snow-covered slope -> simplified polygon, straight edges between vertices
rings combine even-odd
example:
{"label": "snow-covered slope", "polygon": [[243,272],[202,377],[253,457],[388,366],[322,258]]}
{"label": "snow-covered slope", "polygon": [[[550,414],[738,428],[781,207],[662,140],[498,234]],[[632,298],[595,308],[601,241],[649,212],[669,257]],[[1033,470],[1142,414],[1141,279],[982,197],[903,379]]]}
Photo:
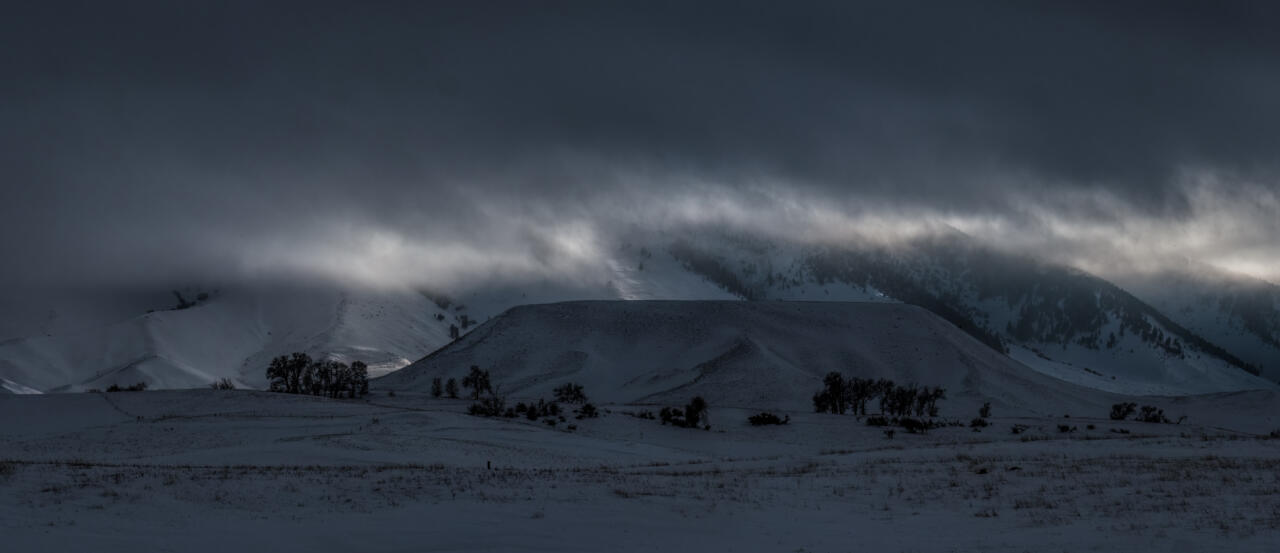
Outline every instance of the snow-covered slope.
{"label": "snow-covered slope", "polygon": [[549,279],[479,283],[465,289],[424,292],[408,288],[372,289],[319,283],[247,282],[227,287],[188,287],[177,290],[192,306],[175,310],[176,292],[163,288],[153,290],[54,292],[33,298],[0,297],[0,376],[14,383],[5,390],[74,391],[145,382],[152,388],[182,388],[206,385],[225,376],[243,387],[265,387],[264,369],[272,357],[296,351],[342,360],[367,362],[373,377],[388,373],[450,342],[451,325],[463,335],[482,322],[515,305],[573,299],[731,299],[735,297],[684,267],[665,250],[650,251],[642,247],[621,246],[595,282],[558,282]]}
{"label": "snow-covered slope", "polygon": [[984,248],[959,233],[890,247],[857,245],[806,247],[737,238],[688,240],[675,243],[671,248],[689,269],[744,299],[870,299],[917,304],[939,315],[987,345],[1006,352],[1043,373],[1100,389],[1133,394],[1192,394],[1224,391],[1277,388],[1275,382],[1256,377],[1259,368],[1188,328],[1114,284],[1085,272]]}
{"label": "snow-covered slope", "polygon": [[1143,275],[1131,275],[1118,277],[1120,283],[1182,325],[1216,343],[1258,368],[1261,375],[1273,381],[1280,382],[1280,287],[1268,282],[1203,266],[1188,266],[1183,271]]}
{"label": "snow-covered slope", "polygon": [[393,370],[448,340],[448,327],[455,319],[422,295],[410,290],[377,291],[326,286],[280,284],[226,289],[186,309],[143,312],[105,324],[10,339],[0,343],[0,377],[42,391],[72,391],[145,382],[153,388],[202,387],[222,377],[231,378],[241,386],[260,387],[265,384],[264,370],[271,357],[296,351],[368,363],[374,375]]}
{"label": "snow-covered slope", "polygon": [[22,395],[39,394],[40,392],[33,388],[2,378],[0,378],[0,394],[13,394]]}
{"label": "snow-covered slope", "polygon": [[901,304],[837,302],[636,301],[632,302],[573,302],[517,307],[481,326],[467,336],[404,369],[373,382],[376,389],[427,391],[433,378],[462,377],[473,364],[488,369],[501,392],[516,397],[550,397],[552,388],[567,381],[581,382],[592,397],[604,402],[677,404],[699,394],[715,405],[806,410],[825,373],[830,371],[947,388],[948,400],[941,414],[957,417],[987,400],[1011,413],[1104,412],[1110,396],[1047,377],[981,344],[923,308]]}
{"label": "snow-covered slope", "polygon": [[[328,284],[241,282],[233,286],[178,289],[194,305],[174,311],[176,298],[169,289],[60,292],[39,299],[0,297],[0,376],[19,386],[44,391],[71,391],[144,381],[156,388],[198,387],[225,376],[244,386],[263,387],[263,371],[271,357],[295,351],[370,364],[374,375],[384,374],[451,342],[450,326],[464,334],[515,305],[576,300],[792,300],[908,303],[921,306],[980,341],[1045,374],[1082,385],[1120,393],[1172,395],[1275,388],[1280,352],[1267,340],[1279,339],[1280,317],[1239,293],[1225,297],[1175,293],[1153,294],[1160,310],[1106,280],[1072,269],[991,251],[959,234],[892,247],[853,243],[818,246],[708,231],[634,238],[604,249],[598,268],[564,279],[504,276],[424,293],[413,289],[364,289]],[[1261,368],[1272,383],[1248,374]]]}

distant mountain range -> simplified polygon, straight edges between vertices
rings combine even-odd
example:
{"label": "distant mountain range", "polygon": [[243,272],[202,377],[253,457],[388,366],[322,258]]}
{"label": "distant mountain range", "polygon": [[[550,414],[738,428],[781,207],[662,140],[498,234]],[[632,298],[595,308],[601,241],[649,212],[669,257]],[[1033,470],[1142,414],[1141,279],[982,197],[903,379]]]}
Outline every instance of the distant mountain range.
{"label": "distant mountain range", "polygon": [[[1079,384],[1123,393],[1174,394],[1264,386],[1257,375],[1275,376],[1266,368],[1280,365],[1280,348],[1276,348],[1278,306],[1273,286],[1215,286],[1205,279],[1169,280],[1196,294],[1171,292],[1155,278],[1145,290],[1164,305],[1177,306],[1166,313],[1115,284],[1079,270],[984,248],[958,234],[889,247],[783,246],[762,241],[683,241],[672,247],[672,254],[688,268],[743,299],[864,299],[900,301],[925,307],[980,341],[1040,371]],[[1205,336],[1220,339],[1236,335],[1240,354]],[[1271,291],[1271,302],[1248,301],[1242,298],[1259,296],[1259,289]],[[1195,297],[1197,304],[1174,303],[1175,299]]]}
{"label": "distant mountain range", "polygon": [[246,387],[263,387],[265,365],[273,356],[295,351],[369,363],[377,376],[399,368],[451,342],[451,326],[461,335],[516,305],[574,300],[651,299],[852,301],[906,303],[923,307],[992,349],[1043,374],[1083,386],[1127,394],[1179,395],[1277,387],[1280,371],[1280,288],[1268,283],[1202,270],[1125,278],[1120,285],[1079,270],[985,248],[959,233],[891,246],[860,243],[814,246],[715,231],[620,241],[600,263],[606,278],[592,283],[516,280],[455,290],[363,289],[326,283],[235,283],[218,287],[183,286],[175,290],[58,294],[9,300],[0,318],[0,393],[74,391],[144,381],[155,387],[199,387],[225,376]]}

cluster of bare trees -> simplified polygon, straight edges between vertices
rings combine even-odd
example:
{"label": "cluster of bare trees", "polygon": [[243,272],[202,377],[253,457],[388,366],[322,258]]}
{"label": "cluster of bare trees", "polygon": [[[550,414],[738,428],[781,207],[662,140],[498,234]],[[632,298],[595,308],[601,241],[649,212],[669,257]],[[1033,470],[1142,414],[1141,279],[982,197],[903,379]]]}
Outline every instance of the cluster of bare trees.
{"label": "cluster of bare trees", "polygon": [[697,428],[701,427],[706,430],[710,430],[709,406],[702,396],[696,396],[682,409],[665,407],[661,409],[659,416],[663,425],[669,424],[676,426],[690,428]]}
{"label": "cluster of bare trees", "polygon": [[[523,416],[532,421],[542,420],[546,424],[554,426],[559,422],[565,422],[566,418],[558,402],[562,402],[579,405],[573,412],[577,419],[596,418],[600,416],[599,410],[592,404],[587,402],[587,396],[582,385],[570,382],[555,389],[556,400],[550,402],[540,398],[536,403],[518,403],[513,407],[508,407],[505,396],[498,393],[492,384],[489,372],[477,366],[472,366],[469,373],[462,380],[463,387],[469,389],[471,398],[477,401],[468,407],[468,413],[474,416],[514,418]],[[457,398],[457,389],[454,378],[450,378],[446,387],[449,391],[451,397]],[[433,394],[438,398],[441,392],[440,377],[433,380],[432,389]],[[575,425],[569,425],[569,430],[577,429]]]}
{"label": "cluster of bare trees", "polygon": [[359,360],[350,365],[329,359],[315,360],[305,353],[295,352],[290,355],[283,355],[273,359],[266,371],[271,391],[296,394],[307,394],[334,398],[345,397],[353,398],[368,393],[368,372],[367,365]]}
{"label": "cluster of bare trees", "polygon": [[553,390],[556,397],[556,401],[571,404],[586,404],[588,400],[582,385],[571,382],[569,382]]}
{"label": "cluster of bare trees", "polygon": [[432,379],[431,388],[431,396],[438,398],[444,395],[452,399],[457,399],[459,396],[459,387],[456,378],[449,378],[446,384],[443,382],[441,377],[436,377]]}
{"label": "cluster of bare trees", "polygon": [[937,401],[947,398],[942,387],[919,386],[912,384],[901,386],[888,379],[845,378],[841,373],[832,371],[824,377],[824,388],[813,396],[814,412],[827,412],[835,414],[844,414],[851,411],[856,415],[867,415],[867,404],[878,399],[880,412],[886,415],[903,417],[913,415],[919,417],[926,416],[937,417]]}
{"label": "cluster of bare trees", "polygon": [[1179,424],[1186,419],[1186,415],[1181,417],[1175,421],[1166,417],[1163,410],[1155,406],[1147,405],[1142,406],[1140,412],[1138,412],[1138,404],[1131,402],[1125,402],[1114,404],[1111,409],[1110,416],[1111,420],[1123,420],[1132,415],[1137,414],[1134,420],[1142,422],[1157,423],[1166,423]]}

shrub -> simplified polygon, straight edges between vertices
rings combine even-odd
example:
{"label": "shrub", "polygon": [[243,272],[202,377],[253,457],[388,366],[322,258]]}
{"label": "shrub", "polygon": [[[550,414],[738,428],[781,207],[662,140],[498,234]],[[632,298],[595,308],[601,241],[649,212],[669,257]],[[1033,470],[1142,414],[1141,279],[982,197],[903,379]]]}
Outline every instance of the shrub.
{"label": "shrub", "polygon": [[468,413],[475,416],[493,417],[502,415],[505,410],[505,401],[502,397],[490,395],[469,406]]}
{"label": "shrub", "polygon": [[915,434],[918,433],[922,434],[927,432],[931,425],[927,422],[912,418],[905,417],[898,420],[899,425],[909,433]]}
{"label": "shrub", "polygon": [[591,418],[596,418],[599,416],[599,412],[594,405],[590,403],[586,403],[576,411],[576,419]]}
{"label": "shrub", "polygon": [[554,394],[557,401],[572,404],[582,404],[587,403],[588,399],[584,392],[583,386],[575,383],[569,382],[555,389]]}
{"label": "shrub", "polygon": [[1076,431],[1077,427],[1066,425],[1058,425],[1057,428],[1060,433],[1072,433]]}
{"label": "shrub", "polygon": [[979,411],[979,417],[985,419],[991,417],[991,402],[985,402]]}
{"label": "shrub", "polygon": [[540,398],[537,403],[531,403],[527,405],[521,403],[516,406],[514,412],[519,413],[523,413],[527,419],[533,421],[543,417],[554,417],[560,415],[560,410],[559,405],[555,402],[548,402]]}
{"label": "shrub", "polygon": [[1162,410],[1154,406],[1147,405],[1141,407],[1141,411],[1136,420],[1149,423],[1154,423],[1169,422],[1165,418]]}
{"label": "shrub", "polygon": [[[669,424],[676,426],[688,428],[698,428],[708,417],[707,413],[708,407],[706,401],[699,396],[692,399],[690,403],[682,410],[677,408],[663,407],[658,416],[664,425]],[[710,429],[709,424],[705,424],[705,429]]]}
{"label": "shrub", "polygon": [[1026,431],[1029,427],[1027,425],[1015,424],[1011,427],[1011,433],[1016,435]]}
{"label": "shrub", "polygon": [[431,390],[430,392],[433,397],[438,398],[443,394],[443,388],[442,379],[439,377],[433,377],[431,384]]}
{"label": "shrub", "polygon": [[888,426],[890,423],[889,419],[883,416],[872,416],[867,418],[867,425],[872,426],[881,427]]}
{"label": "shrub", "polygon": [[1136,412],[1137,407],[1136,403],[1129,402],[1127,403],[1124,402],[1115,404],[1111,407],[1110,418],[1113,420],[1124,420],[1128,417]]}
{"label": "shrub", "polygon": [[982,428],[989,426],[988,421],[983,418],[979,417],[979,418],[972,419],[969,425],[970,427],[975,429]]}
{"label": "shrub", "polygon": [[683,413],[678,409],[673,409],[669,407],[663,407],[659,413],[662,425],[673,424],[677,418],[683,419]]}
{"label": "shrub", "polygon": [[210,384],[211,389],[218,390],[233,390],[237,388],[232,381],[228,378],[224,377]]}
{"label": "shrub", "polygon": [[458,384],[455,378],[449,378],[445,386],[445,392],[448,397],[452,399],[457,399],[459,396],[459,389]]}
{"label": "shrub", "polygon": [[775,414],[768,412],[761,412],[761,413],[754,415],[748,417],[748,421],[752,426],[775,425],[784,425],[789,423],[789,415],[785,418],[780,418]]}
{"label": "shrub", "polygon": [[107,388],[106,392],[133,392],[144,391],[148,388],[148,384],[145,382],[138,382],[134,384],[126,387],[121,387],[117,384],[113,384]]}

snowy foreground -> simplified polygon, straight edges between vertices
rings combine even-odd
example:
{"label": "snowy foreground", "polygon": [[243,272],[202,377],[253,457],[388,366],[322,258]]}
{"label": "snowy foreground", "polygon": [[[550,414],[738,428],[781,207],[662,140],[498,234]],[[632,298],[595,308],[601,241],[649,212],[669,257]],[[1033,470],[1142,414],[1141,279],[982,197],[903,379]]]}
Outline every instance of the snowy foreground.
{"label": "snowy foreground", "polygon": [[[1280,549],[1280,440],[1221,426],[1143,424],[1090,418],[993,419],[993,426],[977,434],[966,428],[937,429],[925,436],[900,433],[892,439],[848,416],[793,412],[787,426],[750,427],[744,410],[711,408],[713,431],[681,429],[626,415],[650,407],[608,406],[603,417],[550,426],[521,419],[480,419],[463,414],[467,402],[379,392],[365,400],[331,400],[254,392],[200,391],[0,396],[0,528],[4,551],[673,551],[1275,551]],[[1019,436],[1009,430],[1016,423],[1031,427]],[[1078,428],[1061,434],[1060,423]]]}

